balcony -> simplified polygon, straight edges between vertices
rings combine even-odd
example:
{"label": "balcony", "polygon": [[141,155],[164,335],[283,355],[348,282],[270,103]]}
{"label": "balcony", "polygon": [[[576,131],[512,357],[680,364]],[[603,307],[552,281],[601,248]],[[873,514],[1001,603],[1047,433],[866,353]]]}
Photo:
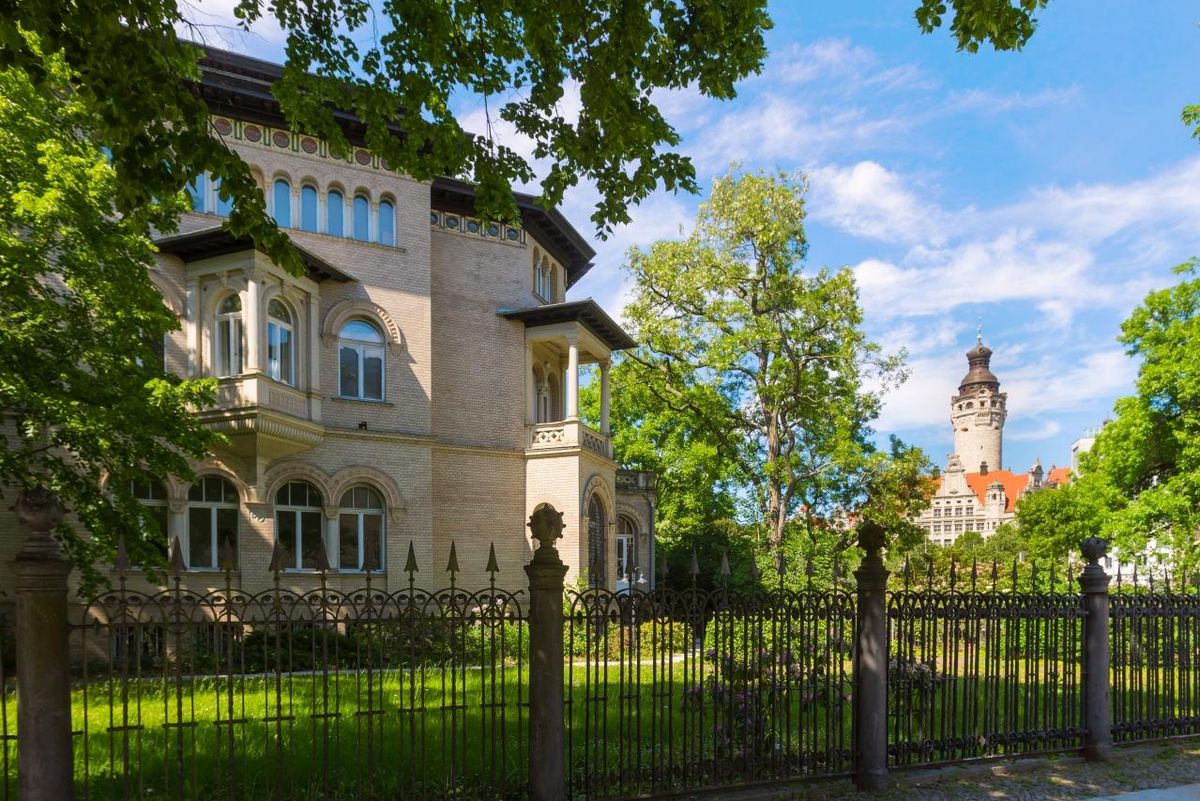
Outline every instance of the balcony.
{"label": "balcony", "polygon": [[564,420],[558,421],[526,425],[527,434],[526,451],[531,452],[562,450],[580,448],[589,450],[607,459],[612,459],[612,449],[611,438],[606,436],[577,420]]}
{"label": "balcony", "polygon": [[323,439],[324,429],[321,422],[320,399],[318,395],[304,392],[259,374],[248,374],[220,380],[215,405],[200,412],[201,419],[212,428],[230,437],[230,450],[241,456],[273,459],[310,449]]}

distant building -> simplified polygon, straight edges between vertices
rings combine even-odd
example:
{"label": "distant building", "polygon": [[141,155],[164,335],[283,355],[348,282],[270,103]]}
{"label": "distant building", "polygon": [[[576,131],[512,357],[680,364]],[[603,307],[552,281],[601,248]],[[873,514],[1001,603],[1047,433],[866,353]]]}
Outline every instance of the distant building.
{"label": "distant building", "polygon": [[966,353],[969,368],[951,401],[950,417],[954,435],[954,452],[949,455],[937,491],[928,508],[915,520],[934,544],[948,545],[965,531],[976,531],[988,538],[1000,524],[1014,519],[1016,503],[1025,493],[1066,483],[1072,469],[1055,467],[1046,472],[1038,459],[1026,474],[1002,469],[1003,429],[1007,414],[1007,394],[1000,391],[1000,381],[990,370],[991,349],[985,346],[980,335],[974,348]]}
{"label": "distant building", "polygon": [[1097,437],[1103,426],[1096,426],[1086,430],[1083,436],[1075,440],[1071,447],[1071,469],[1073,473],[1079,473],[1079,461],[1081,454],[1085,453],[1090,451],[1094,445]]}

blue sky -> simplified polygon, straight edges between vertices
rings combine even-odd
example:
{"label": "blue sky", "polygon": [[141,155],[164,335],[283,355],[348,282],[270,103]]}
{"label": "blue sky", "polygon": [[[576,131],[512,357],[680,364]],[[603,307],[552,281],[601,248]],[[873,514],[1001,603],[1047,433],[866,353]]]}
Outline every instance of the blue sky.
{"label": "blue sky", "polygon": [[[940,464],[951,447],[948,400],[966,368],[963,352],[973,344],[977,321],[994,351],[993,366],[1010,398],[1004,466],[1024,470],[1039,456],[1045,465],[1068,463],[1070,442],[1107,416],[1116,397],[1131,392],[1136,368],[1115,341],[1121,321],[1148,291],[1175,281],[1170,267],[1200,253],[1200,147],[1178,120],[1183,105],[1200,101],[1200,9],[1179,1],[1053,0],[1041,14],[1039,30],[1022,53],[957,53],[948,32],[921,36],[910,13],[917,0],[860,3],[774,3],[764,73],[745,81],[736,100],[720,103],[684,90],[661,95],[662,107],[683,136],[681,150],[695,160],[702,187],[701,197],[660,193],[633,211],[634,221],[597,246],[597,267],[572,290],[572,298],[592,297],[619,313],[629,287],[620,266],[627,248],[680,234],[712,180],[736,161],[746,169],[777,168],[809,174],[809,264],[855,269],[870,333],[888,349],[907,348],[911,373],[908,383],[890,395],[877,429],[922,446]],[[236,49],[277,60],[282,55],[277,37],[264,28],[226,42]],[[594,194],[584,186],[567,198],[563,211],[586,233]],[[468,128],[482,129],[482,110],[468,97],[457,107]],[[222,18],[231,2],[204,3],[203,11]],[[528,143],[510,135],[507,144],[528,153]]]}

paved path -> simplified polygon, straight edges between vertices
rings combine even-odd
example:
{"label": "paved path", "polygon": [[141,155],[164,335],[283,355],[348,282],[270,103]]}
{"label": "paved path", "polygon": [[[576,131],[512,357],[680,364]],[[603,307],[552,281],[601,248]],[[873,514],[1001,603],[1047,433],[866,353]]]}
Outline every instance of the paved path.
{"label": "paved path", "polygon": [[[891,787],[878,793],[859,793],[846,781],[815,782],[736,796],[745,801],[1200,801],[1200,739],[1158,745],[1116,748],[1112,761],[1092,764],[1074,756],[1028,759],[919,771],[893,772]],[[732,801],[734,794],[724,794],[721,801]]]}
{"label": "paved path", "polygon": [[1087,801],[1200,801],[1200,783],[1180,786],[1137,791],[1115,795],[1098,797]]}

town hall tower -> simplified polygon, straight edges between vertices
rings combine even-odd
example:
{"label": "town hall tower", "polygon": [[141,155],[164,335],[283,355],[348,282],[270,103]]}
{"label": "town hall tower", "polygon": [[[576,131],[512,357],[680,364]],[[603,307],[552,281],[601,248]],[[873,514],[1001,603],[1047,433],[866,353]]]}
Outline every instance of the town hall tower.
{"label": "town hall tower", "polygon": [[954,434],[954,451],[968,472],[984,472],[1003,469],[1002,456],[1002,436],[1006,415],[1006,393],[999,392],[999,381],[989,368],[992,350],[983,345],[981,332],[974,347],[966,353],[969,369],[960,384],[958,393],[951,398],[951,418]]}

